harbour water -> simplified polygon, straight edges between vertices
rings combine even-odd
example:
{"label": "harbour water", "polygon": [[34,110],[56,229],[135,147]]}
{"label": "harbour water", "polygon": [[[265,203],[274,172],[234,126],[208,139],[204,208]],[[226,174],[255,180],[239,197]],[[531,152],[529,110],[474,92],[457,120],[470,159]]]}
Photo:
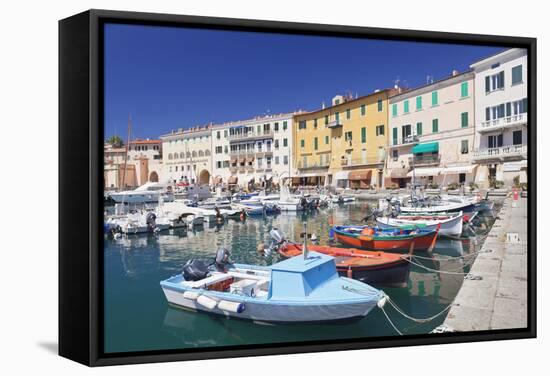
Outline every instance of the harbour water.
{"label": "harbour water", "polygon": [[[116,240],[106,237],[104,241],[104,349],[106,353],[258,344],[389,336],[397,335],[380,309],[375,308],[367,317],[355,323],[295,325],[262,325],[240,320],[232,320],[202,313],[190,312],[168,306],[160,286],[160,281],[179,273],[184,263],[191,258],[212,258],[217,248],[224,247],[231,251],[231,261],[242,263],[268,265],[278,261],[278,255],[265,257],[256,251],[258,243],[269,243],[269,229],[278,227],[289,239],[298,241],[304,222],[308,222],[308,232],[316,234],[321,245],[329,244],[329,230],[332,224],[358,224],[365,215],[369,201],[359,202],[326,209],[310,214],[284,213],[274,216],[247,219],[243,222],[230,220],[221,225],[207,225],[197,230],[171,230],[155,235],[133,235]],[[480,249],[493,218],[487,212],[475,218],[475,233],[460,239],[438,239],[432,259],[427,253],[419,253],[412,266],[408,286],[403,288],[381,288],[406,312],[412,316],[421,318],[434,315],[450,305],[462,285],[465,273],[475,259],[475,252]],[[445,314],[426,324],[417,324],[406,319],[389,307],[387,311],[394,323],[404,335],[429,333],[443,322]]]}

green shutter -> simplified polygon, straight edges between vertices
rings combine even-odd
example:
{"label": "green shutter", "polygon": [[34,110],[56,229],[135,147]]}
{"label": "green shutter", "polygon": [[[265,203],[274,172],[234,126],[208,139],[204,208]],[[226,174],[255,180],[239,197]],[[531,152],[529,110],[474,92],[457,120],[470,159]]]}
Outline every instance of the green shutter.
{"label": "green shutter", "polygon": [[381,112],[383,109],[383,102],[382,100],[378,100],[378,112]]}
{"label": "green shutter", "polygon": [[361,116],[365,116],[366,112],[366,105],[364,104],[362,105],[361,106]]}
{"label": "green shutter", "polygon": [[432,133],[438,133],[438,119],[433,119],[432,122]]}
{"label": "green shutter", "polygon": [[352,110],[348,109],[346,111],[346,118],[349,119],[351,118],[351,111]]}
{"label": "green shutter", "polygon": [[300,143],[301,144],[301,148],[304,148],[305,146],[305,141],[303,138]]}
{"label": "green shutter", "polygon": [[393,136],[393,145],[397,145],[398,143],[398,130],[397,128],[393,128],[393,132],[392,130]]}
{"label": "green shutter", "polygon": [[317,150],[318,150],[318,139],[316,136],[314,139],[314,149]]}
{"label": "green shutter", "polygon": [[396,117],[398,113],[397,104],[393,104],[392,107],[392,116],[395,117]]}
{"label": "green shutter", "polygon": [[439,92],[435,91],[433,92],[432,93],[432,106],[434,106],[438,105],[438,93]]}
{"label": "green shutter", "polygon": [[286,147],[288,146],[288,143],[287,138],[284,138],[283,141],[283,146]]}
{"label": "green shutter", "polygon": [[329,116],[327,115],[325,115],[325,125],[328,125],[329,120]]}
{"label": "green shutter", "polygon": [[409,102],[410,101],[406,100],[404,102],[404,113],[408,113],[409,111]]}
{"label": "green shutter", "polygon": [[366,127],[362,127],[361,130],[361,141],[362,143],[366,143]]}
{"label": "green shutter", "polygon": [[417,110],[421,110],[422,108],[422,98],[423,97],[420,96],[416,97],[416,108]]}
{"label": "green shutter", "polygon": [[461,97],[463,98],[468,97],[468,82],[463,82],[461,85]]}
{"label": "green shutter", "polygon": [[468,112],[464,112],[462,113],[461,114],[461,127],[463,128],[467,128],[468,126]]}
{"label": "green shutter", "polygon": [[418,136],[421,136],[422,134],[422,122],[418,122],[416,125],[416,132]]}
{"label": "green shutter", "polygon": [[327,136],[329,135],[325,136],[325,144],[327,144],[328,146],[329,142],[329,136]]}

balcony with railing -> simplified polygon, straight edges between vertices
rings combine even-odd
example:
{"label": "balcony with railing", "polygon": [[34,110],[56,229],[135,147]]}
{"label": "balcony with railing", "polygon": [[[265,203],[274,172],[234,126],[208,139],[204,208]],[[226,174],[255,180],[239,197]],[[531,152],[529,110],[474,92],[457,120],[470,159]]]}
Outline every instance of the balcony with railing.
{"label": "balcony with railing", "polygon": [[490,160],[497,160],[502,161],[506,159],[511,160],[519,160],[527,158],[527,144],[521,144],[519,145],[512,145],[493,148],[478,149],[473,151],[473,159],[477,161]]}
{"label": "balcony with railing", "polygon": [[298,161],[297,166],[298,169],[303,169],[301,170],[310,169],[319,169],[328,168],[329,166],[329,162],[322,162],[322,163],[318,161],[316,162],[307,163],[303,163],[303,161]]}
{"label": "balcony with railing", "polygon": [[527,113],[518,114],[510,116],[481,122],[480,126],[477,128],[480,133],[493,131],[510,127],[518,126],[522,125],[527,124],[528,118]]}
{"label": "balcony with railing", "polygon": [[231,134],[229,136],[229,141],[231,142],[244,141],[251,141],[260,139],[273,138],[274,134],[273,130],[264,130],[260,132],[246,132]]}
{"label": "balcony with railing", "polygon": [[343,122],[342,122],[341,118],[339,118],[337,119],[331,120],[326,123],[326,127],[329,128],[336,128],[341,127],[343,126]]}
{"label": "balcony with railing", "polygon": [[389,148],[394,147],[392,148],[406,146],[411,146],[419,142],[419,137],[415,135],[411,135],[403,138],[396,138],[392,139],[392,142]]}
{"label": "balcony with railing", "polygon": [[347,158],[345,157],[341,158],[341,166],[344,168],[348,168],[362,166],[375,166],[379,168],[383,168],[385,157],[381,155],[376,157]]}
{"label": "balcony with railing", "polygon": [[418,167],[423,166],[438,165],[440,162],[441,158],[439,154],[433,154],[431,155],[417,155],[413,157],[409,158],[409,164]]}

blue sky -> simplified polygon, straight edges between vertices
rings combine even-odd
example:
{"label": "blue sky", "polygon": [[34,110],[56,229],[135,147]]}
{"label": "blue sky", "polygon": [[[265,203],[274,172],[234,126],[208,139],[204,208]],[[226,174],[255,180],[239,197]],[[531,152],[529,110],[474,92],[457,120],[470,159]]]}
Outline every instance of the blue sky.
{"label": "blue sky", "polygon": [[425,84],[428,74],[436,80],[448,76],[454,68],[464,72],[475,61],[498,52],[503,48],[490,47],[323,37],[192,29],[150,26],[107,24],[105,30],[105,137],[117,134],[125,138],[128,114],[132,115],[132,138],[155,138],[174,129],[242,119],[264,114],[318,109],[323,101],[328,104],[334,95],[348,93],[365,95],[377,89],[392,87],[398,78],[402,86],[413,87]]}

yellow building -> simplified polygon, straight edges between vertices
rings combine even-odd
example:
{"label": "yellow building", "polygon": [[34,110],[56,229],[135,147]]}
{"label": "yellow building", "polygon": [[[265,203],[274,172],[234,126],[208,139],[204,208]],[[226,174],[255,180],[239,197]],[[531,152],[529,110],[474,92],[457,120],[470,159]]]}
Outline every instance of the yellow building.
{"label": "yellow building", "polygon": [[295,171],[293,183],[304,185],[320,185],[356,188],[382,187],[386,147],[388,143],[388,98],[398,91],[393,89],[377,91],[370,95],[354,98],[339,95],[333,98],[331,106],[294,117],[294,161]]}

